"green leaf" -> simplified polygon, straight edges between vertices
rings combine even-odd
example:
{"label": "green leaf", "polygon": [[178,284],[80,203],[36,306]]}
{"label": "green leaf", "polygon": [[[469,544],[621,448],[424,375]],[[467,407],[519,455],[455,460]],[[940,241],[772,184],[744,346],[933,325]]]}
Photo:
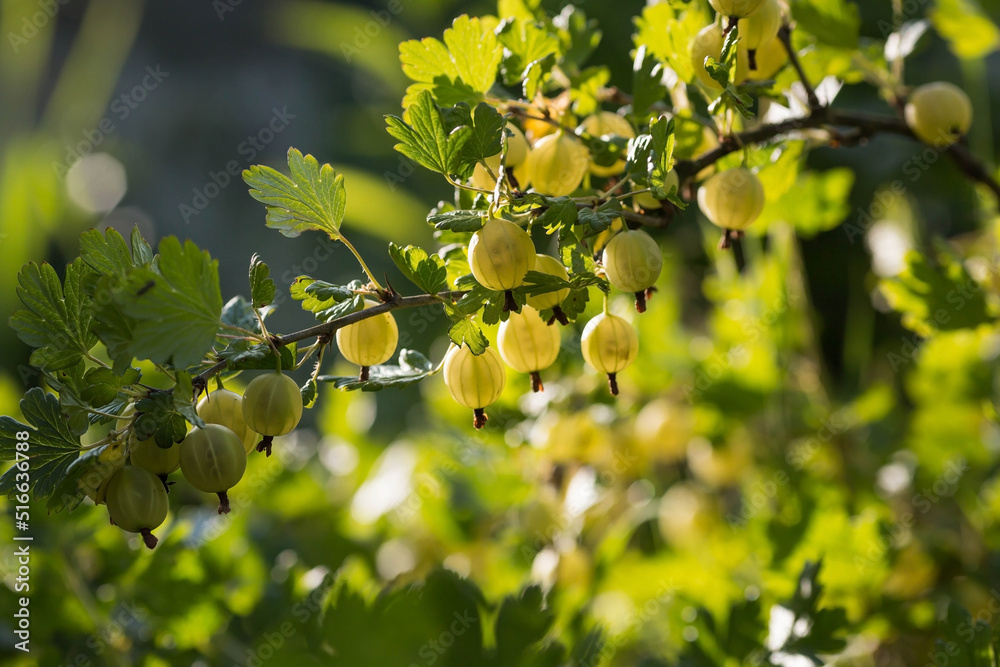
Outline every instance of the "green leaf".
{"label": "green leaf", "polygon": [[473,164],[500,153],[502,148],[501,139],[505,124],[504,117],[492,106],[484,102],[477,105],[472,114],[472,120],[473,132],[465,146],[462,153],[463,160]]}
{"label": "green leaf", "polygon": [[563,227],[560,232],[559,238],[560,258],[563,264],[571,269],[572,274],[593,274],[596,265],[588,249],[582,244],[572,227]]}
{"label": "green leaf", "polygon": [[602,204],[595,209],[591,208],[584,208],[579,210],[578,215],[578,222],[583,228],[583,236],[586,237],[594,236],[608,229],[616,219],[621,216],[622,208],[621,204],[619,200],[612,199]]}
{"label": "green leaf", "polygon": [[251,291],[252,308],[258,309],[271,304],[273,302],[276,292],[276,288],[274,282],[269,277],[269,268],[267,264],[260,260],[259,255],[255,253],[251,258],[249,276]]}
{"label": "green leaf", "polygon": [[540,225],[550,234],[563,227],[570,227],[577,223],[579,212],[575,202],[571,199],[567,197],[561,197],[552,200],[546,209],[540,214],[536,220],[536,224]]}
{"label": "green leaf", "polygon": [[474,355],[479,355],[483,353],[489,345],[489,342],[479,326],[470,319],[462,319],[452,325],[448,333],[451,340],[458,346],[465,344]]}
{"label": "green leaf", "polygon": [[346,208],[346,193],[342,176],[328,164],[320,165],[312,155],[303,156],[301,152],[291,147],[288,152],[289,177],[267,166],[255,165],[243,171],[243,179],[250,187],[250,195],[266,206],[267,212],[266,224],[288,237],[297,237],[304,231],[314,230],[326,232],[331,238],[340,239],[339,232]]}
{"label": "green leaf", "polygon": [[[250,302],[244,297],[239,295],[232,298],[224,305],[220,319],[221,323],[227,325],[259,333],[260,326]],[[269,311],[265,310],[262,314],[266,314]]]}
{"label": "green leaf", "polygon": [[567,4],[557,17],[553,19],[561,45],[563,69],[580,68],[598,46],[602,37],[602,31],[598,29],[598,22],[592,19],[588,19],[584,11],[573,4]]}
{"label": "green leaf", "polygon": [[441,230],[449,230],[455,232],[474,232],[479,230],[483,226],[484,222],[483,212],[475,210],[452,210],[439,213],[432,213],[427,217],[427,221],[435,226],[435,228]]}
{"label": "green leaf", "polygon": [[974,60],[982,58],[996,50],[1000,44],[1000,29],[983,11],[979,4],[973,0],[938,0],[929,12],[929,16],[936,30],[948,41],[953,52],[960,58],[967,60]]}
{"label": "green leaf", "polygon": [[574,320],[586,310],[590,295],[589,290],[585,289],[572,289],[569,294],[559,306],[569,320]]}
{"label": "green leaf", "polygon": [[102,275],[118,275],[124,277],[130,269],[134,266],[131,252],[122,235],[115,228],[108,227],[103,235],[96,229],[87,230],[81,235],[80,246],[80,256],[87,265]]}
{"label": "green leaf", "polygon": [[408,109],[409,124],[398,117],[390,115],[385,117],[389,134],[401,142],[393,147],[402,154],[429,169],[447,175],[454,174],[462,172],[463,153],[466,143],[470,141],[474,132],[473,128],[465,125],[456,128],[449,133],[445,126],[440,109],[429,92],[420,92],[414,104]]}
{"label": "green leaf", "polygon": [[44,370],[55,370],[72,366],[85,356],[99,339],[90,330],[92,316],[89,297],[84,294],[82,283],[85,275],[91,271],[78,257],[67,267],[64,285],[60,281],[54,269],[48,264],[27,263],[19,272],[17,294],[26,309],[16,311],[9,319],[9,323],[23,342],[35,348],[30,357],[30,364]]}
{"label": "green leaf", "polygon": [[299,276],[290,286],[291,299],[301,302],[301,307],[308,312],[317,313],[328,309],[339,303],[352,298],[356,295],[356,290],[362,286],[356,280],[345,286],[337,285],[305,276]]}
{"label": "green leaf", "polygon": [[598,93],[610,82],[610,72],[608,68],[603,66],[588,67],[577,75],[570,78],[571,87],[570,92],[570,97],[573,102],[573,111],[580,116],[585,116],[596,112],[599,108]]}
{"label": "green leaf", "polygon": [[123,309],[116,300],[116,295],[125,288],[117,276],[104,276],[98,280],[94,289],[92,329],[105,346],[109,356],[114,361],[114,372],[120,374],[130,367],[136,354],[134,342],[135,330],[138,325],[137,320],[126,315]]}
{"label": "green leaf", "polygon": [[413,103],[424,93],[432,94],[437,103],[449,105],[461,102],[476,104],[495,82],[498,68],[503,57],[503,49],[496,37],[479,19],[462,15],[454,20],[452,27],[444,31],[444,43],[434,38],[401,42],[399,49],[403,72],[416,83],[408,87],[403,106],[409,110]]}
{"label": "green leaf", "polygon": [[[821,569],[822,561],[806,562],[800,575],[797,587],[791,600],[780,605],[792,615],[790,622],[781,626],[780,630],[787,633],[784,637],[773,635],[768,638],[767,644],[785,653],[815,657],[815,653],[834,653],[840,650],[846,645],[846,641],[833,635],[843,633],[847,628],[846,612],[843,608],[819,609],[819,603],[824,588],[819,581],[819,573]],[[792,632],[792,628],[805,628],[804,633],[800,631]],[[772,632],[776,629],[772,623]]]}
{"label": "green leaf", "polygon": [[402,389],[422,380],[436,372],[433,364],[425,357],[417,351],[406,349],[400,351],[398,365],[382,365],[371,367],[368,381],[361,381],[356,377],[318,376],[317,381],[333,383],[336,388],[347,390],[377,391],[387,388]]}
{"label": "green leaf", "polygon": [[518,597],[506,596],[500,606],[495,625],[496,649],[497,663],[503,665],[525,664],[524,658],[532,645],[542,641],[555,623],[555,613],[549,606],[545,605],[541,588],[537,586],[531,586],[524,589]]}
{"label": "green leaf", "polygon": [[501,28],[497,38],[506,49],[501,67],[501,72],[505,85],[512,86],[520,83],[531,65],[559,52],[560,46],[558,37],[547,30],[542,24],[529,20],[508,21]]}
{"label": "green leaf", "polygon": [[674,131],[674,120],[660,117],[650,122],[651,148],[648,165],[648,182],[654,196],[660,199],[666,198],[673,193],[674,187],[668,189],[664,188],[668,173],[673,169],[675,161],[673,155],[676,142]]}
{"label": "green leaf", "polygon": [[[136,402],[136,411],[138,415],[134,423],[134,431],[138,440],[145,440],[153,437],[157,445],[162,448],[168,448],[182,441],[188,432],[188,423],[184,416],[177,411],[177,406],[172,392],[164,391],[158,391]],[[186,384],[190,385],[190,377]],[[185,391],[182,385],[181,392]]]}
{"label": "green leaf", "polygon": [[400,271],[414,284],[426,293],[433,294],[443,291],[447,288],[447,270],[443,259],[435,254],[429,254],[421,248],[411,245],[401,248],[395,244],[390,242],[389,247],[389,254]]}
{"label": "green leaf", "polygon": [[650,54],[646,45],[642,45],[637,48],[633,64],[633,108],[632,112],[635,116],[644,117],[653,105],[663,100],[667,93],[667,89],[661,82],[663,71],[662,63]]}
{"label": "green leaf", "polygon": [[955,667],[997,667],[997,656],[991,643],[993,633],[989,622],[980,618],[973,619],[969,611],[953,600],[949,602],[945,618],[941,622],[943,638],[935,641],[935,651],[948,656],[948,665]]}
{"label": "green leaf", "polygon": [[300,393],[304,407],[307,409],[311,409],[315,404],[318,393],[318,387],[317,382],[313,377],[309,377],[306,382],[300,388]]}
{"label": "green leaf", "polygon": [[444,31],[444,41],[459,78],[479,93],[486,93],[493,85],[496,79],[498,68],[503,56],[503,49],[492,31],[482,24],[479,19],[461,15],[454,20],[451,28]]}
{"label": "green leaf", "polygon": [[858,7],[855,3],[844,0],[791,0],[792,15],[798,27],[814,35],[819,41],[832,46],[848,49],[857,48],[860,29],[860,16]]}
{"label": "green leaf", "polygon": [[[231,371],[254,370],[273,370],[277,368],[277,359],[271,347],[263,343],[253,343],[245,339],[239,339],[231,342],[229,346],[218,354],[220,360],[227,360],[227,368]],[[294,368],[295,360],[296,344],[291,344],[280,347],[281,359],[281,368],[286,369]]]}
{"label": "green leaf", "polygon": [[645,7],[636,22],[638,30],[634,37],[636,48],[645,47],[652,56],[667,64],[677,73],[680,80],[691,81],[694,77],[694,65],[690,56],[690,45],[699,31],[714,19],[707,10],[707,3],[688,3],[685,8],[674,8],[673,3],[657,3]]}
{"label": "green leaf", "polygon": [[173,406],[177,413],[183,416],[186,421],[198,427],[204,427],[204,421],[197,415],[192,379],[192,375],[186,371],[177,371],[176,376],[175,385],[171,394],[173,401]]}
{"label": "green leaf", "polygon": [[130,274],[126,287],[114,295],[124,315],[136,320],[133,345],[136,355],[159,363],[172,362],[175,367],[182,368],[198,364],[211,348],[218,330],[222,308],[222,299],[219,286],[218,263],[189,240],[182,245],[176,237],[170,236],[160,242],[156,273],[151,268],[136,268]]}
{"label": "green leaf", "polygon": [[154,255],[150,246],[142,236],[137,226],[134,226],[130,238],[134,266],[144,266],[150,264],[153,260]]}
{"label": "green leaf", "polygon": [[[21,456],[26,455],[30,473],[29,486],[36,500],[50,495],[66,474],[67,470],[80,453],[80,432],[74,432],[62,412],[57,397],[36,387],[29,390],[20,402],[20,410],[28,424],[23,424],[8,416],[0,417],[0,460],[24,460]],[[0,494],[12,496],[16,489],[15,485],[18,469],[16,465],[0,477]],[[28,452],[18,452],[17,445],[25,439],[17,437],[19,433],[27,433]]]}
{"label": "green leaf", "polygon": [[122,374],[117,374],[111,369],[97,367],[87,370],[84,380],[84,387],[80,397],[91,406],[98,407],[108,405],[120,397],[119,391],[138,382],[141,378],[141,372],[134,368],[129,368]]}
{"label": "green leaf", "polygon": [[49,498],[46,508],[50,514],[65,510],[73,510],[81,503],[86,495],[92,495],[116,472],[127,463],[124,443],[115,441],[86,452],[74,460],[68,467],[64,476]]}
{"label": "green leaf", "polygon": [[902,315],[903,326],[926,337],[937,331],[950,331],[973,328],[991,320],[982,287],[968,274],[962,262],[948,252],[941,250],[934,259],[915,251],[910,251],[906,257],[906,268],[897,276],[880,282],[879,287],[891,307]]}

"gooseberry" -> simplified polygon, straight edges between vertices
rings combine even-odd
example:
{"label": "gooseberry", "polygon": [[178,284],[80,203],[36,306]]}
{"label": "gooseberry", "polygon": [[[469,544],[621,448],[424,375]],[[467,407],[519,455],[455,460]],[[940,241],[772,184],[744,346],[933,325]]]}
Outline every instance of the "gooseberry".
{"label": "gooseberry", "polygon": [[[568,324],[568,319],[560,306],[569,294],[569,288],[565,288],[540,294],[528,296],[526,300],[527,305],[538,310],[552,309],[554,318],[564,325]],[[543,254],[537,254],[533,270],[569,281],[569,275],[564,265],[556,258]]]}
{"label": "gooseberry", "polygon": [[247,425],[243,412],[243,398],[238,393],[225,389],[217,389],[205,394],[199,401],[196,408],[198,415],[207,423],[219,424],[225,426],[234,432],[242,440],[245,450],[249,453],[253,448],[257,441],[259,434]]}
{"label": "gooseberry", "polygon": [[558,328],[548,326],[537,310],[529,306],[525,306],[520,313],[511,313],[508,319],[501,323],[498,331],[497,346],[500,355],[506,364],[518,372],[530,374],[532,390],[536,392],[544,390],[539,372],[552,365],[555,361],[560,350],[561,340]]}
{"label": "gooseberry", "polygon": [[727,17],[742,18],[752,14],[761,4],[763,0],[708,0],[715,11]]}
{"label": "gooseberry", "polygon": [[761,182],[749,169],[739,167],[723,171],[711,177],[703,184],[698,193],[699,206],[709,220],[726,231],[720,247],[728,247],[730,238],[736,238],[759,217],[765,205],[765,194]]}
{"label": "gooseberry", "polygon": [[112,522],[125,531],[140,534],[145,545],[152,550],[157,543],[157,538],[150,532],[162,524],[168,514],[169,504],[164,484],[155,474],[144,468],[133,465],[126,465],[117,471],[110,479],[107,486],[105,499]]}
{"label": "gooseberry", "polygon": [[[385,312],[338,329],[336,333],[336,341],[341,354],[350,362],[361,367],[359,378],[362,382],[368,379],[370,367],[384,363],[390,359],[395,352],[398,341],[398,327],[392,312]],[[368,301],[364,308],[369,308],[377,304]]]}
{"label": "gooseberry", "polygon": [[608,375],[610,391],[614,395],[618,394],[617,374],[626,368],[635,360],[639,344],[637,334],[629,322],[618,316],[605,312],[592,318],[585,327],[581,337],[581,351],[586,362],[595,369]]}
{"label": "gooseberry", "polygon": [[642,230],[626,230],[612,237],[604,249],[602,259],[605,272],[610,283],[617,289],[635,294],[637,311],[641,313],[645,311],[645,303],[648,296],[647,291],[654,285],[662,270],[662,253],[656,241]]}
{"label": "gooseberry", "polygon": [[541,138],[534,144],[526,162],[534,190],[541,194],[555,197],[570,195],[579,187],[590,166],[589,152],[582,142],[564,130]]}
{"label": "gooseberry", "polygon": [[263,436],[257,447],[257,451],[265,451],[270,457],[273,437],[287,434],[295,428],[302,416],[303,404],[299,388],[291,378],[279,372],[258,376],[251,381],[244,392],[243,401],[243,415],[248,427]]}
{"label": "gooseberry", "polygon": [[470,266],[473,275],[480,284],[490,290],[506,292],[505,310],[516,310],[516,303],[510,290],[522,284],[526,273],[534,267],[536,255],[534,245],[528,233],[516,224],[499,218],[490,218],[483,227],[474,234],[468,245],[468,253]]}
{"label": "gooseberry", "polygon": [[781,26],[783,17],[783,11],[779,0],[763,0],[759,7],[744,18],[740,19],[738,26],[740,40],[740,45],[746,49],[748,66],[750,71],[756,71],[758,67],[756,56],[757,50],[770,41],[775,39]]}
{"label": "gooseberry", "polygon": [[970,129],[973,117],[973,108],[969,97],[963,90],[948,82],[935,82],[918,87],[910,95],[904,111],[905,118],[908,126],[920,140],[928,144],[946,147],[955,143]]}
{"label": "gooseberry", "polygon": [[240,481],[245,471],[247,462],[246,452],[240,439],[235,433],[226,427],[218,424],[206,424],[205,428],[194,427],[180,444],[180,466],[184,476],[192,486],[201,491],[218,495],[220,501],[218,514],[229,513],[230,507],[227,492]]}
{"label": "gooseberry", "polygon": [[463,406],[474,410],[474,427],[481,430],[488,419],[483,409],[496,401],[504,389],[506,377],[500,356],[494,347],[487,347],[481,355],[474,355],[467,345],[451,347],[445,357],[443,369],[444,380],[454,400]]}
{"label": "gooseberry", "polygon": [[709,74],[705,67],[705,60],[709,55],[719,61],[723,49],[724,39],[722,29],[718,24],[713,23],[699,31],[692,42],[691,49],[691,61],[696,77],[707,87],[714,90],[722,90],[722,86]]}

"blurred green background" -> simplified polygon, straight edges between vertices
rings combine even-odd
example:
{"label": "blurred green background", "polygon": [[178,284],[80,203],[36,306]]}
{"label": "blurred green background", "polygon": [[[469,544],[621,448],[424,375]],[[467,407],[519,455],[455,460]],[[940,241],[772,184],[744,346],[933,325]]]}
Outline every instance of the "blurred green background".
{"label": "blurred green background", "polygon": [[[253,458],[229,518],[219,519],[198,493],[179,483],[159,548],[148,554],[90,505],[54,518],[33,512],[32,657],[13,654],[10,618],[0,618],[1,658],[41,664],[299,664],[316,643],[399,649],[377,665],[433,664],[419,652],[440,621],[424,607],[395,620],[349,612],[346,590],[370,601],[387,582],[417,580],[441,565],[472,578],[492,603],[534,579],[551,586],[559,639],[578,646],[596,625],[622,640],[605,664],[669,665],[710,617],[736,624],[736,604],[787,598],[806,559],[825,558],[826,603],[845,606],[853,640],[843,664],[914,665],[931,651],[929,630],[948,599],[983,610],[1000,587],[998,540],[1000,433],[996,417],[996,217],[984,214],[974,191],[946,160],[937,161],[903,197],[877,196],[922,149],[902,138],[879,138],[863,149],[813,151],[809,164],[818,170],[847,167],[855,177],[847,199],[829,204],[840,221],[876,230],[855,238],[843,228],[795,237],[795,221],[774,214],[765,236],[745,243],[746,271],[719,254],[692,206],[661,240],[668,254],[660,294],[639,322],[643,356],[625,378],[632,388],[613,409],[566,339],[562,375],[541,400],[521,398],[523,384],[512,379],[488,431],[472,436],[466,413],[451,404],[440,383],[378,395],[325,392],[301,429],[284,440],[276,459]],[[376,273],[403,284],[384,251],[386,242],[433,244],[425,212],[452,192],[442,180],[401,160],[384,128],[383,114],[397,112],[406,82],[396,60],[400,40],[439,35],[458,13],[493,13],[493,3],[411,0],[385,26],[377,17],[387,3],[81,0],[0,0],[0,313],[17,309],[16,275],[23,262],[46,260],[60,267],[77,254],[79,232],[93,226],[138,227],[152,244],[170,233],[193,241],[219,259],[223,295],[245,294],[248,257],[260,252],[282,294],[300,272],[340,284],[359,276],[350,254],[309,235],[289,240],[264,227],[264,213],[234,172],[256,162],[280,167],[292,145],[345,173],[348,193],[347,230]],[[877,286],[907,272],[906,249],[937,255],[940,237],[984,286],[982,312],[947,327],[904,326],[905,288],[891,307]],[[908,84],[948,78],[969,90],[977,109],[971,149],[991,165],[1000,145],[990,110],[1000,94],[1000,59],[958,60],[938,36],[930,36],[908,63]],[[581,2],[604,32],[593,61],[607,63],[616,84],[630,85],[633,18],[643,2]],[[18,416],[17,399],[37,380],[26,364],[29,350],[1,327],[0,412]],[[441,358],[445,317],[407,310],[399,315],[403,344]],[[878,40],[891,16],[890,2],[864,2],[862,34]],[[848,85],[837,103],[875,111],[888,111],[869,86]],[[288,332],[312,323],[286,296],[270,327]],[[326,575],[338,572],[338,605],[321,624]],[[4,547],[3,609],[10,609],[12,554]],[[462,652],[432,654],[444,664],[462,664]],[[438,583],[442,596],[464,594],[454,582]],[[11,521],[3,522],[0,542],[10,545]],[[995,20],[1000,2],[981,2]]]}

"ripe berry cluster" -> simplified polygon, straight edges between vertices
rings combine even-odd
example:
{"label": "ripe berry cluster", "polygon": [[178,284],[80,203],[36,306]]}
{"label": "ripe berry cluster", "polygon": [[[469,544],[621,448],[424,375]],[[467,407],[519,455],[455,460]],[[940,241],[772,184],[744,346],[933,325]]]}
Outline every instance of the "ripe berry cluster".
{"label": "ripe berry cluster", "polygon": [[[288,434],[296,427],[302,415],[303,405],[299,389],[290,377],[277,372],[259,376],[250,382],[242,396],[226,389],[219,389],[206,394],[197,404],[197,414],[206,425],[193,427],[182,441],[165,448],[159,447],[153,438],[138,440],[134,431],[123,429],[128,438],[129,462],[111,476],[93,495],[94,503],[107,505],[111,521],[127,532],[139,533],[147,547],[153,548],[158,541],[151,531],[162,524],[168,513],[168,476],[179,468],[186,481],[201,492],[217,494],[219,501],[218,513],[222,514],[231,511],[227,492],[242,479],[247,465],[247,455],[254,447],[269,454],[272,437]],[[133,405],[128,405],[119,421],[131,422],[136,415]]]}

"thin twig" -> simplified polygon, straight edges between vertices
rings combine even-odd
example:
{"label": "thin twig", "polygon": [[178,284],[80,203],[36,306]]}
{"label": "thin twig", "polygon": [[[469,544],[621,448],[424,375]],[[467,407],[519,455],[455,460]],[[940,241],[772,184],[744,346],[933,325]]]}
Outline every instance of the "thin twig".
{"label": "thin twig", "polygon": [[814,88],[806,74],[791,43],[791,28],[786,22],[779,30],[778,37],[781,41],[789,57],[789,61],[797,73],[805,89],[810,109],[814,111],[821,108],[821,104]]}
{"label": "thin twig", "polygon": [[[404,297],[397,295],[391,300],[300,331],[280,336],[273,336],[271,340],[277,348],[291,343],[316,337],[324,337],[328,340],[337,330],[354,323],[388,312],[399,309],[441,304],[458,299],[465,295],[466,291],[448,291],[439,293]],[[225,370],[229,361],[222,359],[200,373],[193,380],[193,385],[204,387],[210,378]]]}

